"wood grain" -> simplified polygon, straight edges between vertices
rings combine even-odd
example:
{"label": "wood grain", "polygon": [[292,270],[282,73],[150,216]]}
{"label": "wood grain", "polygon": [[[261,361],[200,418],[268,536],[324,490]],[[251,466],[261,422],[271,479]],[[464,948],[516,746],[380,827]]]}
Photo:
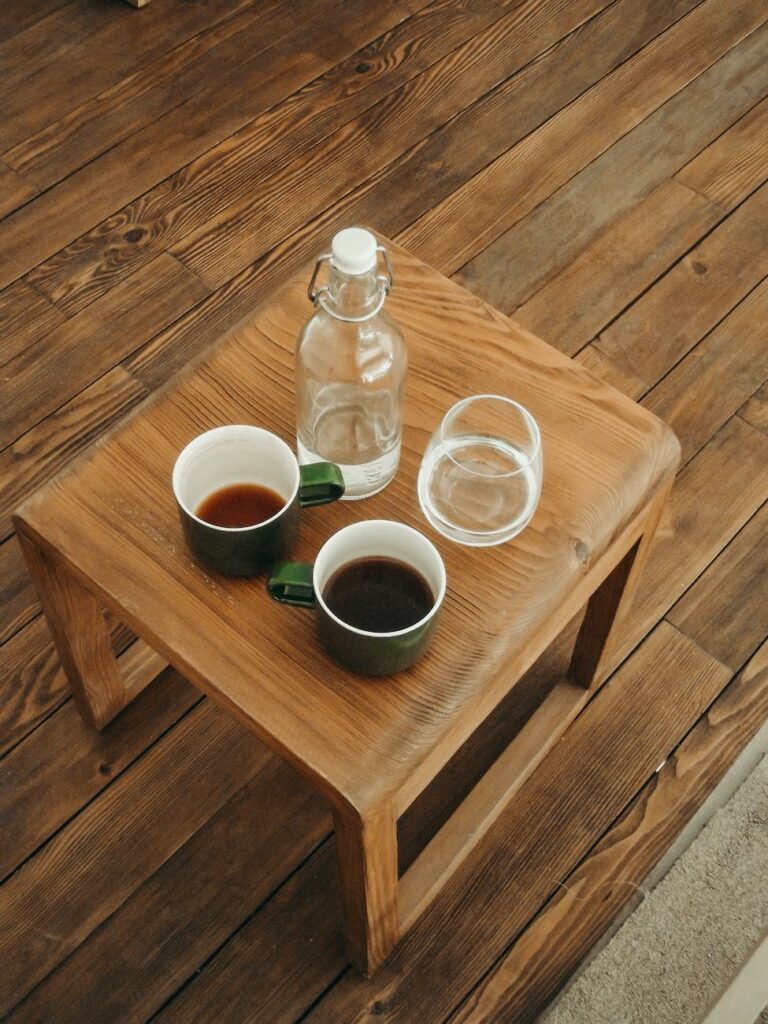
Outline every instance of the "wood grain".
{"label": "wood grain", "polygon": [[265,764],[269,754],[227,716],[206,702],[192,712],[142,759],[130,776],[123,776],[112,785],[4,885],[1,909],[0,945],[3,950],[4,969],[0,983],[0,1005],[5,1013],[77,946]]}
{"label": "wood grain", "polygon": [[[217,75],[217,89],[227,90],[221,103],[212,104],[205,88],[68,177],[54,192],[50,191],[0,223],[0,285],[16,279],[20,270],[28,271],[178,169],[243,127],[253,118],[330,67],[347,54],[424,4],[424,0],[403,0],[380,11],[359,0],[351,0],[345,9],[344,34],[330,31],[332,0],[303,1],[304,17],[297,17],[297,8],[279,3],[284,32],[275,39],[275,25],[266,20],[261,24],[268,50],[256,44],[245,56],[236,49],[229,62],[227,72]],[[135,17],[126,7],[127,18]]]}
{"label": "wood grain", "polygon": [[[643,508],[674,468],[678,445],[662,424],[428,268],[395,246],[390,247],[401,289],[392,295],[393,313],[409,334],[412,387],[400,473],[390,488],[369,502],[363,513],[340,503],[310,517],[297,556],[316,550],[321,535],[361,514],[422,524],[415,496],[415,478],[425,439],[456,396],[456,380],[463,377],[463,390],[480,391],[513,375],[515,392],[537,417],[548,453],[548,474],[536,524],[517,543],[485,551],[441,547],[453,588],[443,611],[444,632],[429,658],[381,689],[337,667],[319,652],[309,619],[297,616],[290,636],[284,630],[284,610],[242,581],[215,579],[202,574],[186,553],[167,482],[174,456],[188,439],[215,421],[256,421],[290,437],[290,378],[295,334],[306,313],[306,270],[187,376],[179,379],[65,480],[26,504],[22,519],[91,583],[112,610],[205,692],[214,692],[232,713],[267,738],[333,799],[363,810],[406,785],[412,800],[571,618],[637,537]],[[592,478],[605,481],[599,489],[585,479],[574,444],[591,450]],[[460,322],[471,335],[475,359],[471,371],[466,365]],[[538,564],[544,581],[534,601],[526,583]],[[474,582],[480,572],[487,581],[484,601],[479,603]],[[600,433],[600,447],[586,441],[587,429]],[[316,728],[319,721],[332,723],[333,737]],[[201,632],[199,624],[213,614],[216,622]],[[289,657],[291,674],[278,666]]]}
{"label": "wood grain", "polygon": [[[4,755],[68,699],[69,693],[68,683],[59,663],[48,626],[42,616],[38,616],[0,647],[0,676],[4,689],[4,699],[0,705],[0,756]],[[119,624],[111,620],[110,625],[113,648],[119,656],[118,661],[127,682],[131,682],[134,670],[138,670],[138,682],[147,661],[142,657],[137,659],[125,645],[133,639]]]}
{"label": "wood grain", "polygon": [[[691,458],[722,425],[768,377],[768,277],[751,292],[683,359],[679,362],[643,400],[643,404],[670,425],[682,443],[684,460]],[[707,401],[702,397],[715,394],[718,402]]]}
{"label": "wood grain", "polygon": [[221,54],[209,53],[226,39],[246,28],[255,18],[268,16],[269,7],[263,3],[256,9],[240,5],[224,19],[220,18],[173,49],[138,67],[135,71],[81,104],[8,150],[5,155],[9,164],[42,188],[48,188],[181,102],[180,96],[198,90],[205,77],[221,69]]}
{"label": "wood grain", "polygon": [[20,547],[14,539],[10,538],[0,545],[0,645],[4,643],[29,621],[40,613],[40,605],[25,567]]}
{"label": "wood grain", "polygon": [[[72,313],[98,296],[246,192],[252,194],[258,183],[280,174],[285,165],[313,147],[346,122],[419,73],[487,24],[502,16],[496,4],[484,4],[479,11],[474,6],[440,3],[425,6],[252,120],[242,131],[227,139],[72,243],[32,272],[38,288]],[[171,96],[176,96],[177,81],[170,82]]]}
{"label": "wood grain", "polygon": [[419,854],[402,878],[399,897],[399,916],[401,933],[407,931],[435,898],[451,876],[471,854],[536,768],[551,750],[591,697],[585,688],[565,678],[555,685],[542,703],[534,712],[515,738],[477,783],[470,793]]}
{"label": "wood grain", "polygon": [[768,383],[764,383],[739,410],[739,416],[756,428],[768,434]]}
{"label": "wood grain", "polygon": [[364,976],[371,976],[396,944],[399,935],[398,912],[398,863],[396,822],[392,805],[388,803],[360,820],[334,810],[334,831],[343,910],[346,952],[351,962]]}
{"label": "wood grain", "polygon": [[[65,315],[42,296],[22,281],[18,281],[0,292],[0,317],[4,326],[4,333],[0,350],[0,369],[15,356],[24,350],[28,344],[39,335],[47,333],[65,320]],[[0,374],[0,379],[4,378],[5,374]]]}
{"label": "wood grain", "polygon": [[[513,46],[533,59],[474,100],[457,104],[455,115],[424,136],[417,118],[403,124],[398,156],[386,163],[367,153],[347,191],[281,233],[278,211],[267,211],[278,241],[222,287],[123,357],[126,370],[115,371],[108,351],[120,341],[120,319],[107,319],[96,352],[107,373],[48,413],[0,454],[0,513],[24,497],[143,397],[220,337],[326,246],[332,231],[357,221],[400,232],[562,109],[566,157],[574,121],[563,115],[618,65],[639,57],[691,4],[545,0],[411,0],[377,9],[353,2],[342,25],[331,6],[296,4],[162,1],[136,13],[118,0],[95,9],[92,0],[9,0],[0,11],[1,92],[15,125],[40,125],[0,156],[10,214],[0,224],[0,281],[27,276],[0,293],[0,367],[30,347],[30,366],[47,335],[224,210],[272,186],[285,164],[308,153],[420,75],[449,74],[451,55],[485,48],[496,67]],[[296,1020],[334,984],[345,963],[328,813],[286,769],[270,757],[251,783],[193,826],[193,833],[33,989],[17,1008],[18,1020],[199,1020]],[[477,292],[511,311],[543,288],[536,325],[565,346],[602,330],[693,243],[697,210],[728,216],[764,180],[768,28],[762,25],[733,46],[726,34],[713,62],[567,181],[552,177],[536,198],[538,205],[459,271]],[[665,522],[627,642],[632,646],[663,613],[734,670],[764,638],[766,613],[762,583],[767,415],[756,334],[712,342],[740,308],[727,298],[711,302],[712,325],[656,388],[683,425],[690,460]],[[124,786],[168,736],[141,752],[173,717],[163,684],[152,687],[99,738],[78,723],[20,559],[17,541],[0,542],[1,749],[24,800],[0,800],[10,862],[42,863],[50,830],[76,835],[82,804],[106,799],[116,773]],[[493,963],[520,963],[505,1015],[533,1012],[579,956],[626,894],[615,886],[598,891],[593,914],[578,901],[546,927],[547,943],[519,941],[520,962],[506,939],[487,954],[483,930],[467,930],[458,972],[415,956],[417,1002],[382,976],[365,1018],[445,1020]],[[462,745],[398,823],[399,857],[404,872],[566,671],[573,624],[526,677]],[[470,873],[514,813],[517,797],[467,859],[474,913],[486,912],[492,944],[517,901],[496,906],[496,887],[531,866],[519,843],[535,813],[507,833],[493,870]],[[599,379],[638,399],[649,384],[589,343],[577,361]],[[574,777],[585,806],[604,798],[587,751],[570,778],[550,776],[540,798],[569,797]],[[666,717],[679,682],[671,660],[657,691],[646,690],[656,723],[670,722],[670,748],[688,725]],[[40,927],[57,935],[59,908],[68,895],[53,877],[45,885]],[[685,67],[702,42],[695,18],[669,53],[669,64]],[[622,718],[613,761],[624,774],[635,757],[633,720]],[[146,647],[135,644],[122,665],[138,686],[156,666]],[[465,912],[449,892],[431,913],[449,939]],[[615,811],[596,819],[584,805],[577,840],[591,847]],[[485,207],[467,207],[466,221],[508,217],[503,194],[490,194]],[[606,86],[581,122],[586,141],[616,95]],[[310,513],[304,557],[333,526],[323,515]],[[521,890],[529,921],[546,900],[532,875]],[[163,21],[166,43],[130,34],[151,15]],[[449,356],[453,374],[462,382],[476,350],[465,346]],[[545,147],[527,157],[533,183],[553,151]],[[702,752],[702,769],[731,736],[720,732]],[[95,859],[106,836],[91,824],[86,833]],[[131,635],[111,622],[112,644],[122,651]],[[650,804],[672,834],[675,809]],[[106,67],[101,52],[120,42],[128,48]],[[415,467],[423,444],[417,421],[411,422]],[[46,84],[66,81],[74,87],[43,97]],[[233,362],[225,390],[238,389],[240,368]],[[224,391],[205,410],[227,415]],[[290,357],[276,375],[290,392]],[[268,412],[242,396],[248,415]],[[168,688],[193,693],[169,673]],[[640,863],[624,844],[621,863]],[[290,407],[280,428],[290,438]]]}
{"label": "wood grain", "polygon": [[[584,686],[600,675],[625,603],[637,574],[629,568],[615,587],[615,567],[645,531],[642,557],[679,458],[677,442],[657,420],[485,306],[395,246],[387,242],[403,291],[392,307],[411,339],[412,388],[418,387],[411,426],[423,435],[430,429],[424,414],[457,397],[451,363],[462,357],[462,338],[446,346],[446,317],[470,333],[479,368],[495,379],[513,372],[516,394],[526,387],[547,448],[548,494],[538,513],[544,546],[496,549],[481,569],[476,550],[446,554],[452,585],[443,618],[454,622],[425,671],[423,664],[381,689],[317,656],[317,644],[281,632],[280,610],[261,591],[243,622],[249,596],[241,580],[222,580],[211,593],[209,573],[201,574],[179,542],[177,516],[167,517],[169,458],[180,439],[198,433],[200,413],[241,422],[251,417],[256,403],[280,410],[296,332],[302,320],[306,271],[259,311],[252,322],[223,339],[209,358],[178,379],[65,478],[34,497],[14,520],[75,694],[88,720],[101,727],[128,701],[95,600],[103,602],[164,657],[301,770],[333,802],[349,955],[358,970],[370,976],[398,940],[397,816],[416,798],[592,594],[574,662]],[[406,491],[401,475],[384,500],[397,502],[395,515],[412,517],[418,448],[405,442],[411,477]],[[601,487],[586,491],[573,446],[577,426]],[[537,745],[544,751],[579,710],[568,704],[558,726]],[[559,567],[552,564],[555,538],[566,518],[571,520],[560,541]],[[589,431],[599,434],[607,460],[595,459]],[[478,599],[476,580],[482,570],[492,602]],[[420,892],[404,912],[410,918],[425,901]],[[594,590],[609,587],[610,600],[595,603]],[[418,873],[432,854],[430,845],[411,871]],[[537,562],[549,583],[543,587],[531,569]],[[577,416],[571,432],[565,428],[569,405]],[[537,760],[525,755],[522,772],[527,775]],[[438,369],[432,356],[439,345],[442,365]]]}
{"label": "wood grain", "polygon": [[[428,262],[454,272],[537,205],[541,201],[713,63],[727,49],[755,30],[765,20],[762,5],[745,0],[731,5],[729,19],[723,19],[718,5],[707,0],[538,129],[429,211],[403,235],[403,243]],[[686,50],[681,56],[680,39],[686,38]],[[597,120],[593,114],[598,106],[603,115]]]}
{"label": "wood grain", "polygon": [[647,385],[638,378],[626,371],[593,345],[589,343],[574,357],[576,361],[599,379],[616,388],[629,397],[638,400],[647,392]]}
{"label": "wood grain", "polygon": [[13,750],[2,762],[3,785],[0,789],[0,818],[5,838],[0,855],[0,876],[4,877],[19,865],[92,799],[109,785],[201,698],[178,674],[169,671],[106,730],[98,733],[85,725],[73,702],[69,701]]}
{"label": "wood grain", "polygon": [[0,42],[4,43],[11,38],[53,13],[59,8],[76,4],[84,5],[85,0],[38,0],[33,9],[27,5],[20,7],[5,4],[0,11]]}
{"label": "wood grain", "polygon": [[0,217],[4,216],[22,205],[38,194],[38,190],[33,183],[20,176],[6,164],[0,161]]}
{"label": "wood grain", "polygon": [[190,983],[175,999],[162,1009],[157,1019],[162,1023],[213,1020],[226,1024],[237,1024],[255,1017],[264,1022],[298,1020],[313,998],[323,992],[343,971],[345,963],[336,879],[334,845],[329,843],[320,849],[303,868],[294,874],[242,929],[235,933],[210,966],[211,970],[192,978]]}
{"label": "wood grain", "polygon": [[[541,656],[485,721],[460,748],[430,785],[415,799],[400,817],[398,823],[398,849],[401,877],[478,785],[486,774],[503,757],[516,759],[521,752],[520,735],[527,733],[529,738],[536,737],[535,720],[551,693],[565,680],[581,617],[581,612]],[[529,746],[530,758],[535,759],[538,753]],[[509,747],[514,744],[518,747],[518,753],[511,753]]]}
{"label": "wood grain", "polygon": [[[345,964],[333,844],[321,848],[310,862],[285,883],[270,901],[230,939],[212,965],[212,971],[196,977],[160,1015],[162,1022],[210,1019],[238,1022],[256,1013],[264,1021],[296,1019],[316,995],[326,989]],[[414,859],[412,853],[424,845],[421,837],[434,831],[436,802],[454,802],[463,790],[470,790],[476,774],[484,769],[515,732],[514,717],[524,723],[529,712],[519,707],[532,697],[516,687],[515,696],[499,708],[490,732],[484,728],[436,781],[437,793],[429,792],[427,801],[416,800],[400,823],[400,853],[406,852],[404,867]],[[549,649],[530,675],[539,696],[565,673],[575,631],[571,630],[561,646]],[[447,812],[439,806],[436,820],[447,818]],[[278,950],[275,946],[275,936],[281,936]],[[303,979],[300,987],[294,981],[299,975]]]}
{"label": "wood grain", "polygon": [[737,669],[745,662],[763,639],[765,624],[768,619],[768,546],[765,542],[768,531],[768,505],[763,505],[667,614],[667,619],[725,664]]}
{"label": "wood grain", "polygon": [[66,678],[59,664],[48,627],[40,615],[24,629],[16,634],[0,648],[0,678],[3,682],[4,698],[0,706],[0,755],[10,749],[34,727],[65,701],[69,693]]}
{"label": "wood grain", "polygon": [[[24,86],[41,71],[46,62],[60,59],[113,22],[116,14],[119,23],[123,11],[112,12],[103,6],[95,9],[86,0],[66,6],[59,5],[59,9],[50,11],[28,25],[21,31],[10,35],[0,45],[0,59],[4,70],[3,81],[0,85],[0,94],[3,98]],[[14,110],[22,104],[18,94],[14,102]]]}
{"label": "wood grain", "polygon": [[91,593],[56,560],[43,553],[32,538],[19,529],[17,536],[43,608],[48,626],[52,634],[59,659],[65,671],[80,713],[90,727],[101,728],[127,704],[127,691],[114,654],[107,624],[101,606]]}
{"label": "wood grain", "polygon": [[[24,34],[29,37],[33,34],[40,40],[40,50],[29,49],[22,82],[14,75],[0,83],[0,98],[4,111],[0,134],[0,151],[4,152],[122,79],[144,63],[182,43],[216,18],[225,18],[246,0],[208,0],[204,7],[176,2],[156,4],[139,19],[123,5],[90,5],[58,13],[56,25],[40,23]],[[278,32],[286,32],[287,18],[275,26]],[[267,4],[264,21],[268,22],[269,8]]]}
{"label": "wood grain", "polygon": [[[348,971],[309,1015],[309,1021],[351,1021],[384,1015],[402,1021],[443,1019],[463,995],[467,979],[476,977],[534,913],[545,894],[554,891],[548,876],[559,878],[577,862],[587,837],[599,829],[598,818],[608,823],[625,804],[624,793],[634,793],[674,742],[684,720],[692,723],[729,678],[729,673],[670,627],[662,626],[600,692],[530,779],[529,788],[516,798],[451,885],[403,941],[375,980],[367,982]],[[279,916],[267,915],[270,903],[237,934],[232,955],[210,966],[182,995],[178,1017],[169,1006],[168,1018],[182,1020],[206,1018],[233,1022],[258,1012],[262,1021],[283,1020],[276,1002],[265,998],[263,977],[242,968],[278,935],[280,957],[271,954],[271,964],[285,964],[294,977],[302,972],[290,951],[301,946],[301,921],[294,924],[287,900]],[[308,895],[312,906],[325,907],[326,925],[316,936],[322,950],[338,940],[328,889],[334,878],[330,860]],[[316,978],[310,955],[306,969],[316,986],[304,992],[304,1007],[312,1004],[334,977],[333,965],[327,965],[325,977]],[[237,1012],[231,1015],[228,1006],[234,977],[239,978]],[[637,735],[630,757],[619,737]],[[298,993],[293,985],[292,1015],[298,1016]],[[551,810],[546,816],[535,812],[542,799]],[[288,985],[281,972],[271,983]],[[600,788],[601,799],[593,802],[589,794]],[[648,716],[647,707],[656,707],[657,715]],[[335,970],[344,965],[341,953]]]}
{"label": "wood grain", "polygon": [[[661,276],[723,217],[722,211],[712,202],[671,180],[661,185],[627,214],[615,221],[558,274],[514,312],[514,319],[571,356],[578,352]],[[563,307],[573,311],[571,316],[563,318]]]}
{"label": "wood grain", "polygon": [[142,384],[118,366],[110,370],[21,436],[0,454],[0,536],[8,537],[12,529],[10,518],[12,510],[31,493],[42,485],[138,404],[148,393]]}
{"label": "wood grain", "polygon": [[[589,739],[590,727],[598,728],[597,742],[612,727],[633,732],[635,714],[649,728],[646,699],[660,710],[670,701],[672,679],[677,680],[679,665],[661,654],[663,642],[671,642],[675,657],[686,651],[685,663],[700,679],[721,686],[726,673],[693,645],[665,626],[658,637],[652,638],[623,667],[605,691],[601,691],[530,781],[545,792],[551,815],[537,815],[519,794],[464,870],[472,879],[461,898],[458,886],[451,897],[442,896],[421,927],[403,942],[411,947],[410,959],[388,964],[374,982],[364,982],[347,972],[308,1019],[351,1021],[379,1015],[410,1022],[409,1007],[427,1020],[443,1019],[461,985],[456,973],[479,971],[478,965],[486,935],[525,919],[526,907],[535,905],[527,886],[539,886],[557,858],[583,825],[579,818],[586,811],[584,792],[601,784],[602,770],[595,779],[593,768],[601,763]],[[285,888],[305,893],[298,922],[292,915],[288,892],[277,896],[238,932],[221,956],[174,1001],[160,1018],[163,1022],[211,1019],[236,1022],[257,1013],[264,1022],[283,1020],[282,1009],[265,988],[263,973],[250,968],[269,954],[269,964],[285,965],[271,984],[290,991],[290,1018],[295,1018],[325,990],[343,965],[339,928],[334,913],[334,865],[322,850]],[[321,951],[336,948],[337,961],[314,963],[311,951],[297,963],[296,950],[305,948],[303,937],[305,915],[314,922],[325,922],[316,935]],[[421,974],[414,1003],[401,990],[411,969]],[[618,759],[618,743],[610,755],[619,777],[634,773],[635,767]],[[309,982],[302,996],[289,979],[306,973]],[[534,860],[518,853],[521,845],[535,848]],[[653,741],[649,759],[670,740]],[[643,746],[633,747],[630,761],[645,755]],[[531,832],[549,832],[548,838],[536,843]],[[275,957],[274,936],[280,936],[279,957]],[[571,746],[576,729],[582,737],[575,748]],[[572,760],[581,757],[581,767],[568,769]],[[312,873],[311,888],[301,877]],[[236,986],[236,1008],[229,1010]],[[465,921],[466,905],[471,906],[469,922]],[[340,988],[348,998],[336,1000]],[[649,693],[658,684],[658,696]]]}
{"label": "wood grain", "polygon": [[[0,385],[0,445],[5,446],[67,401],[111,367],[116,358],[127,355],[207,295],[205,285],[170,255],[164,254],[103,298],[43,336],[39,336],[5,364]],[[110,338],[109,347],[104,344],[105,334]]]}
{"label": "wood grain", "polygon": [[[564,260],[592,237],[602,222],[630,207],[725,128],[768,87],[768,64],[764,58],[768,30],[757,31],[660,108],[657,112],[573,179],[576,194],[566,185],[556,218],[535,228],[538,212],[559,202],[560,191],[521,223],[521,229],[531,221],[531,231],[511,243],[503,260],[491,255],[468,285],[504,309],[504,289],[530,273],[548,276],[552,259]],[[351,222],[367,222],[390,228],[403,217],[406,221],[421,214],[439,184],[429,163],[448,168],[472,159],[471,153],[483,140],[468,148],[461,133],[455,134],[450,150],[428,139],[411,150],[409,154],[342,199],[212,295],[196,310],[195,317],[182,320],[145,348],[129,365],[150,388],[157,385],[219,336],[228,325],[241,319],[272,289],[285,282],[291,274],[325,247],[333,232]],[[494,272],[498,272],[501,291],[488,291]],[[395,188],[401,200],[395,210],[389,198],[391,188]],[[526,117],[527,92],[522,94],[523,105],[515,117]],[[716,105],[708,101],[713,92],[720,98]],[[472,119],[464,120],[470,131]]]}
{"label": "wood grain", "polygon": [[651,386],[677,362],[733,307],[768,274],[768,186],[764,186],[747,200],[686,256],[662,279],[601,334],[595,344],[600,350]]}
{"label": "wood grain", "polygon": [[[565,5],[557,18],[549,6],[540,8],[548,17],[535,35],[518,31],[527,10],[516,10],[472,39],[362,117],[339,132],[316,155],[317,163],[308,168],[306,159],[298,159],[263,187],[264,210],[242,200],[171,248],[174,253],[214,288],[235,275],[271,246],[358,183],[362,177],[391,165],[376,187],[399,195],[396,224],[386,214],[375,222],[392,235],[422,210],[426,183],[430,180],[429,200],[433,204],[581,92],[597,70],[606,73],[690,4],[690,0],[665,5],[658,26],[625,0],[581,24],[597,5],[592,1]],[[528,66],[542,42],[549,42],[545,28],[554,36],[572,28],[573,32]],[[435,133],[402,161],[414,140]],[[314,187],[309,195],[303,186],[305,173],[311,173]],[[422,200],[417,212],[408,208],[406,196]],[[585,49],[595,54],[591,63],[584,62]],[[360,138],[366,139],[365,158],[360,155]],[[268,211],[281,209],[281,219],[270,217]]]}
{"label": "wood grain", "polygon": [[676,179],[729,210],[737,205],[765,180],[766,162],[768,155],[768,99],[759,102],[733,126],[677,173]]}
{"label": "wood grain", "polygon": [[641,882],[673,840],[682,824],[688,821],[727,770],[745,744],[758,731],[768,713],[768,647],[764,647],[747,668],[729,684],[659,771],[640,791],[581,865],[563,880],[568,889],[559,889],[539,915],[451,1019],[449,1024],[495,1024],[498,1020],[533,1021],[618,913],[637,892],[627,881]]}
{"label": "wood grain", "polygon": [[[226,802],[153,874],[55,971],[44,979],[7,1019],[18,1023],[46,1017],[49,1007],[56,1006],[60,1024],[76,1024],[98,1017],[138,1024],[147,1020],[212,956],[218,964],[229,954],[232,942],[218,949],[327,835],[331,821],[324,803],[311,793],[291,770],[274,758],[268,758],[243,788]],[[301,961],[302,969],[314,974],[329,959],[322,940],[322,929],[338,918],[338,898],[332,873],[327,891],[331,902],[318,929],[311,917],[317,875],[309,872],[291,904],[292,920],[302,923],[304,939],[295,945],[293,955]],[[254,959],[246,974],[263,986],[264,995],[288,1013],[292,1001],[300,1000],[308,975],[297,985],[295,976],[286,977],[284,984],[276,984],[273,953],[276,931],[268,936],[267,960]],[[228,1013],[238,1014],[238,987],[230,990]],[[291,882],[282,888],[276,901],[284,906]],[[335,958],[343,956],[338,939],[332,947]]]}
{"label": "wood grain", "polygon": [[[749,520],[768,498],[768,438],[734,417],[714,436],[695,458],[680,471],[637,592],[617,656],[621,657],[629,652],[654,623],[671,607]],[[737,493],[738,503],[732,500]]]}
{"label": "wood grain", "polygon": [[[765,27],[752,33],[689,83],[551,195],[461,269],[461,277],[466,286],[504,312],[522,304],[555,274],[561,271],[615,219],[625,215],[756,103],[768,90],[768,72],[765,59],[768,31]],[[710,101],[717,94],[718,103]]]}

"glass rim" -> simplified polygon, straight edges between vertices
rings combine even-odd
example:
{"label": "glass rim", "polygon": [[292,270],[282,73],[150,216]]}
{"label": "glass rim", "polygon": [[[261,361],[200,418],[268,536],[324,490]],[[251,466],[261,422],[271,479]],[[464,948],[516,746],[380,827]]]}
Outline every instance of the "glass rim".
{"label": "glass rim", "polygon": [[[508,397],[489,393],[470,396],[455,403],[444,415],[439,428],[440,442],[447,457],[460,469],[469,475],[484,479],[499,479],[512,477],[529,470],[535,460],[538,456],[541,448],[541,436],[537,422],[528,409],[518,402]],[[521,452],[527,463],[514,470],[496,473],[479,473],[458,462],[452,455],[445,436],[446,425],[448,420],[466,407],[480,400],[491,400],[501,402],[513,407],[519,412],[532,434],[534,441],[534,449],[531,456]]]}

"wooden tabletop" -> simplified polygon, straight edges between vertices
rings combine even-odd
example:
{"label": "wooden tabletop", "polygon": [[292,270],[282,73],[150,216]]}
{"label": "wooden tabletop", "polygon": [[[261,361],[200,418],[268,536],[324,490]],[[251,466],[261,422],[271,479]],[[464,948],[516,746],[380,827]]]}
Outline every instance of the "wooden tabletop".
{"label": "wooden tabletop", "polygon": [[[677,462],[680,447],[662,421],[389,241],[396,282],[388,306],[406,333],[410,362],[401,465],[394,483],[373,499],[304,511],[296,559],[310,560],[329,535],[345,524],[365,518],[393,518],[421,529],[437,544],[448,570],[448,593],[433,648],[415,668],[382,681],[359,678],[334,665],[317,642],[311,614],[276,604],[267,595],[263,577],[233,580],[207,572],[194,561],[185,545],[169,482],[178,451],[201,430],[231,422],[253,423],[272,430],[294,446],[293,355],[298,329],[312,311],[306,297],[309,268],[277,293],[100,444],[26,503],[20,517],[95,588],[108,605],[170,662],[313,778],[331,798],[361,809],[397,790],[407,805],[408,783],[427,764],[444,763],[582,604],[587,573]],[[531,525],[515,540],[495,548],[471,549],[448,542],[428,527],[417,502],[416,477],[426,443],[446,410],[460,397],[487,392],[506,394],[528,407],[541,427],[544,459],[543,495]]]}

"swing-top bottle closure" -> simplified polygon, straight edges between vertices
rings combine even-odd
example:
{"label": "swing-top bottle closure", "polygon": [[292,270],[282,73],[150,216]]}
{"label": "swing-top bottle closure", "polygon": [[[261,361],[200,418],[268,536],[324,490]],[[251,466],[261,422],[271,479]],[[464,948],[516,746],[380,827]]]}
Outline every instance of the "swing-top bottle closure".
{"label": "swing-top bottle closure", "polygon": [[345,484],[345,500],[356,500],[377,493],[393,479],[399,463],[402,437],[402,413],[408,353],[401,330],[382,307],[392,285],[392,268],[385,248],[371,231],[357,226],[336,232],[328,251],[318,258],[307,292],[314,307],[298,338],[295,367],[297,451],[300,463],[333,462],[341,468]]}
{"label": "swing-top bottle closure", "polygon": [[[319,256],[316,263],[308,288],[308,297],[312,303],[321,307],[331,316],[339,320],[356,323],[371,319],[380,311],[393,284],[393,272],[386,248],[376,242],[375,237],[367,230],[360,228],[348,228],[337,233],[332,240],[332,251]],[[323,264],[327,262],[343,273],[354,276],[370,272],[379,262],[379,256],[383,260],[385,273],[377,273],[378,288],[379,294],[376,302],[370,311],[358,316],[343,314],[334,309],[330,309],[326,303],[329,290],[327,283],[317,287],[317,280]]]}

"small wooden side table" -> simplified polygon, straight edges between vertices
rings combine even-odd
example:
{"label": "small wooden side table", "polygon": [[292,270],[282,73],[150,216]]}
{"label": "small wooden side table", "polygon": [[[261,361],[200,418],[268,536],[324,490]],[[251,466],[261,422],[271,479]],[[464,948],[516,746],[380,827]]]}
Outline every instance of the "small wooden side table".
{"label": "small wooden side table", "polygon": [[[370,500],[305,511],[296,558],[310,561],[329,534],[353,520],[395,518],[424,531],[437,543],[446,563],[450,588],[433,648],[414,669],[380,681],[356,677],[330,662],[316,641],[312,616],[271,602],[262,579],[228,579],[203,571],[185,547],[170,486],[171,469],[178,452],[195,435],[218,424],[248,422],[267,427],[293,443],[293,349],[299,328],[309,312],[306,291],[309,269],[276,294],[83,458],[29,500],[14,521],[82,716],[100,729],[168,662],[299,770],[332,803],[350,959],[366,975],[375,970],[599,686],[679,460],[679,444],[664,423],[409,254],[388,241],[396,274],[390,307],[409,341],[410,372],[401,467],[391,487]],[[531,524],[517,539],[496,548],[462,548],[433,533],[422,517],[416,497],[416,475],[428,438],[447,409],[460,397],[486,392],[507,394],[531,409],[543,438],[544,480],[540,505]],[[587,607],[567,677],[554,688],[506,750],[400,879],[398,873],[396,821],[585,603]],[[122,677],[110,646],[102,609],[107,608],[141,637]]]}

